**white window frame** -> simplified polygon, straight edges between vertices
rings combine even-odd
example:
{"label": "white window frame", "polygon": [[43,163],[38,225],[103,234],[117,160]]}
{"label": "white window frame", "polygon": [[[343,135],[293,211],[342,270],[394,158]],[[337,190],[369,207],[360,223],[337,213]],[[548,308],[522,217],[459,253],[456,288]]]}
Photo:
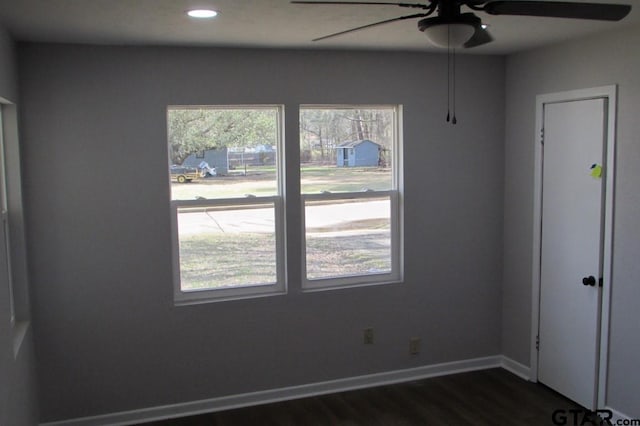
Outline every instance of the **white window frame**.
{"label": "white window frame", "polygon": [[7,280],[9,300],[10,318],[10,323],[13,327],[16,322],[16,312],[14,290],[14,283],[12,269],[9,219],[8,208],[7,182],[5,142],[4,137],[4,108],[5,102],[0,101],[0,210],[4,237],[2,243],[5,247],[6,256]]}
{"label": "white window frame", "polygon": [[[9,100],[0,97],[0,160],[1,166],[0,175],[2,218],[3,223],[4,239],[0,244],[3,244],[6,252],[7,275],[9,314],[10,326],[13,332],[13,357],[17,360],[30,324],[28,312],[28,290],[26,284],[26,277],[25,254],[23,237],[22,198],[20,187],[19,157],[17,111],[17,106]],[[9,161],[12,157],[16,161]],[[13,202],[18,203],[13,206]]]}
{"label": "white window frame", "polygon": [[[176,305],[182,305],[278,295],[286,293],[285,254],[285,229],[284,172],[284,105],[265,105],[188,105],[171,105],[167,107],[167,112],[172,109],[198,109],[202,108],[211,109],[275,109],[277,113],[277,156],[276,160],[277,172],[277,196],[258,196],[246,198],[229,198],[194,200],[171,200],[172,238],[174,301]],[[181,289],[179,242],[178,215],[179,208],[192,207],[235,207],[255,205],[273,206],[275,222],[276,256],[276,282],[250,285],[185,291]],[[171,182],[169,174],[166,182]]]}
{"label": "white window frame", "polygon": [[[341,288],[400,283],[403,279],[403,206],[402,197],[402,109],[402,105],[369,105],[365,104],[321,105],[306,104],[300,106],[300,110],[305,109],[376,109],[382,108],[394,110],[393,146],[391,154],[392,176],[392,189],[385,191],[348,192],[338,193],[301,193],[301,211],[302,285],[303,291],[308,292],[329,290]],[[322,278],[308,278],[307,272],[306,233],[306,203],[316,201],[374,199],[376,198],[390,201],[390,235],[391,271],[387,273],[373,273]]]}

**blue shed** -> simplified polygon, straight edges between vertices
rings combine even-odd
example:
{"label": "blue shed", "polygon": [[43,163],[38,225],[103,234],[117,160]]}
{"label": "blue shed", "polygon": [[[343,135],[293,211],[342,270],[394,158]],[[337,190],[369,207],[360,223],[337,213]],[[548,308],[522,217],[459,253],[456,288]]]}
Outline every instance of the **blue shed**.
{"label": "blue shed", "polygon": [[336,147],[336,165],[339,167],[355,167],[378,166],[380,157],[381,145],[370,140],[361,140],[357,141],[345,142]]}
{"label": "blue shed", "polygon": [[228,156],[228,151],[227,147],[218,147],[197,152],[190,155],[184,160],[182,165],[186,166],[199,168],[203,161],[207,163],[210,167],[215,168],[218,175],[224,175],[228,174],[229,167]]}

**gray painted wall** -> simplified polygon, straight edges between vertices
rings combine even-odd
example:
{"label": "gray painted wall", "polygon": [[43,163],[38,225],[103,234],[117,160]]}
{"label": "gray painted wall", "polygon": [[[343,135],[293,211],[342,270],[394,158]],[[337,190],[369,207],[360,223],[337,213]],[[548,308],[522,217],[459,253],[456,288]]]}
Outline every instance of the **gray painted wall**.
{"label": "gray painted wall", "polygon": [[[46,164],[45,171],[25,175],[33,304],[43,422],[160,405],[499,354],[500,344],[504,159],[504,59],[496,57],[463,56],[459,58],[457,127],[446,124],[446,55],[399,53],[211,49],[199,48],[129,48],[24,44],[20,49],[22,112],[24,116],[23,146],[25,164]],[[289,245],[289,292],[287,296],[178,307],[172,301],[170,230],[165,111],[166,105],[281,103],[286,106],[286,157],[299,156],[297,104],[396,103],[404,105],[405,283],[307,294],[300,291],[300,246],[295,241]],[[288,188],[288,234],[300,236],[299,198],[295,184]],[[408,356],[408,338],[422,337],[422,354]],[[375,328],[376,345],[362,346],[362,328]],[[296,177],[300,171],[290,166],[286,172]]]}
{"label": "gray painted wall", "polygon": [[637,367],[640,356],[640,316],[639,303],[640,249],[640,121],[637,116],[640,109],[640,28],[632,28],[602,36],[588,38],[554,47],[511,56],[507,59],[506,93],[505,194],[503,324],[503,353],[524,364],[529,364],[531,301],[531,281],[534,151],[535,95],[540,94],[614,84],[619,84],[618,110],[613,263],[608,394],[608,405],[634,418],[640,418],[640,371]]}
{"label": "gray painted wall", "polygon": [[[35,425],[37,421],[37,410],[32,337],[31,329],[28,325],[28,298],[26,278],[26,262],[24,248],[20,179],[19,149],[15,135],[17,120],[15,114],[16,108],[12,106],[3,110],[5,133],[4,137],[8,180],[9,215],[11,226],[12,255],[14,270],[14,281],[17,287],[15,296],[17,314],[21,330],[27,330],[18,351],[14,351],[14,341],[18,335],[16,327],[11,324],[8,284],[6,278],[6,262],[0,264],[0,425],[17,425],[22,426]],[[17,79],[14,43],[4,28],[0,27],[0,97],[15,103],[17,99]],[[4,241],[4,230],[0,231]],[[4,242],[2,251],[4,255]]]}

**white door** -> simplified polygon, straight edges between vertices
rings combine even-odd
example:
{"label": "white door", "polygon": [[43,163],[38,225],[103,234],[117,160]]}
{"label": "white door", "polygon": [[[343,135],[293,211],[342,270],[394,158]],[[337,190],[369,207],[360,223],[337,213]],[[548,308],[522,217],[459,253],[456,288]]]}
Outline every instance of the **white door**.
{"label": "white door", "polygon": [[602,273],[603,219],[603,200],[607,105],[605,98],[544,104],[541,255],[540,268],[540,298],[538,376],[539,381],[587,408],[595,410],[597,390],[601,294],[599,283]]}

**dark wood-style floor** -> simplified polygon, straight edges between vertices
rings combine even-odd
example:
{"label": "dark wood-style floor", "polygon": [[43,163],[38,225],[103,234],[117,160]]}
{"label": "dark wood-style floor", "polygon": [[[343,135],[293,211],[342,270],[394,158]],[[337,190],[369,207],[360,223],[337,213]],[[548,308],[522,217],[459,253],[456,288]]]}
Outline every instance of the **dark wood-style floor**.
{"label": "dark wood-style floor", "polygon": [[[294,400],[177,419],[146,423],[145,426],[339,426],[421,426],[425,425],[478,426],[537,426],[554,425],[553,412],[558,409],[575,410],[581,407],[542,385],[525,381],[502,369],[491,369],[432,378],[418,381]],[[573,418],[569,417],[566,424],[573,424]]]}

